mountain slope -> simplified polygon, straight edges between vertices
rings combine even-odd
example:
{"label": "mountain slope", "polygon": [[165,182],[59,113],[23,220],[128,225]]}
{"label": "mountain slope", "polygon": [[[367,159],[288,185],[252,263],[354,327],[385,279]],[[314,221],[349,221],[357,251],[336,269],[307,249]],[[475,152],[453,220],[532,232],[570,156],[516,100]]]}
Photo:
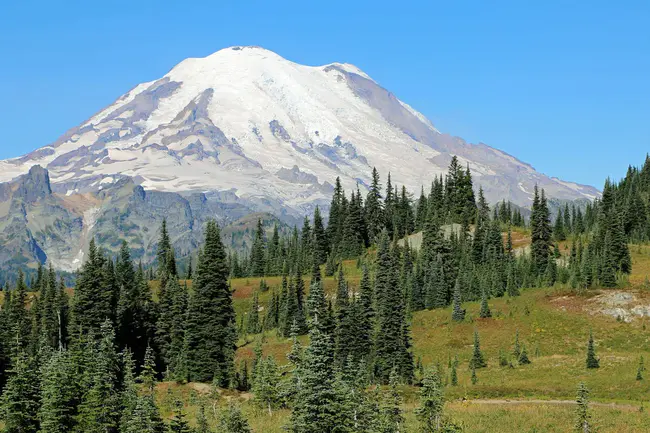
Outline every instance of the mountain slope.
{"label": "mountain slope", "polygon": [[459,138],[440,133],[429,121],[352,65],[338,63],[317,67],[297,65],[261,47],[230,47],[201,59],[186,59],[160,79],[139,85],[78,127],[69,131],[55,142],[23,157],[0,162],[0,182],[11,180],[38,163],[49,170],[54,191],[66,195],[98,191],[126,176],[148,190],[175,192],[205,192],[208,198],[218,199],[228,193],[255,210],[299,215],[310,211],[315,204],[327,204],[334,177],[340,176],[346,189],[369,184],[372,166],[376,166],[383,175],[390,172],[394,181],[415,192],[445,171],[453,154],[471,167],[476,184],[482,185],[490,202],[507,199],[524,206],[529,205],[535,183],[545,188],[549,196],[561,199],[594,198],[600,193],[594,188],[549,178],[508,154],[483,144],[471,145]]}

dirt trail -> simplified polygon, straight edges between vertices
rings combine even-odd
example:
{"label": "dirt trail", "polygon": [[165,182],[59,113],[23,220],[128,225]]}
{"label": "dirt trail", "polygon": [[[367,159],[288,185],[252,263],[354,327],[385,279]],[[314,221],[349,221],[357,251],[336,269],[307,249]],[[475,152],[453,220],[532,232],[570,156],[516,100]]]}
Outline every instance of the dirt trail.
{"label": "dirt trail", "polygon": [[[517,405],[521,404],[544,405],[574,405],[577,403],[572,400],[541,400],[537,399],[521,400],[495,399],[475,399],[473,400],[465,400],[466,403],[471,404],[492,405]],[[589,405],[596,407],[604,407],[620,409],[625,409],[638,410],[639,405],[611,403],[590,402]]]}

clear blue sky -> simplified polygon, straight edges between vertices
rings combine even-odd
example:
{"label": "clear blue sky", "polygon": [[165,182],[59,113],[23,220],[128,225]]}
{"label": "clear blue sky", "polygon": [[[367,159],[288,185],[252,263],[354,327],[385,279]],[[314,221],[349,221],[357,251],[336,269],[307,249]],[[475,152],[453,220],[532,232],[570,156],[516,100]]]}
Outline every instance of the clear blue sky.
{"label": "clear blue sky", "polygon": [[109,1],[100,2],[23,0],[2,3],[0,18],[0,158],[14,157],[47,144],[139,83],[159,78],[185,57],[204,56],[230,45],[260,45],[298,63],[317,65],[336,61],[353,63],[399,97],[429,117],[440,130],[503,149],[548,174],[601,187],[606,176],[622,177],[628,164],[640,165],[650,148],[650,2],[646,1],[400,1],[254,1]]}

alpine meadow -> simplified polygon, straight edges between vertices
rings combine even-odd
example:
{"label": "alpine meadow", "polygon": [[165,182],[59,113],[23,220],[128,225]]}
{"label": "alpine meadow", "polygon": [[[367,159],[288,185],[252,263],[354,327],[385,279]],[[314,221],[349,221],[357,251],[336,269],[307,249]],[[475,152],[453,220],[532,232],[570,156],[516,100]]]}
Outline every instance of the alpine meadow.
{"label": "alpine meadow", "polygon": [[[82,8],[37,0],[38,5],[9,4],[0,31],[0,57],[8,61],[0,71],[0,361],[0,433],[650,433],[650,230],[650,156],[647,152],[648,68],[647,5],[535,4],[420,2],[393,4],[354,2],[168,2],[89,3]],[[349,57],[358,65],[332,61]]]}

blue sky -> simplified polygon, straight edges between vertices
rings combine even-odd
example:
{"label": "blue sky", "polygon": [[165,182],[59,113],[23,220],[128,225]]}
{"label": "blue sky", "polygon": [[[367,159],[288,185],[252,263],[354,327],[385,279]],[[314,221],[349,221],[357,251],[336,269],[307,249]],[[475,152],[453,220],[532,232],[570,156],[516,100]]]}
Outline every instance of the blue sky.
{"label": "blue sky", "polygon": [[372,2],[331,0],[326,2],[242,1],[167,1],[53,2],[25,0],[2,5],[0,15],[0,158],[15,157],[53,141],[62,133],[86,119],[140,82],[157,79],[186,57],[201,57],[230,45],[260,45],[296,62],[315,65],[337,61],[355,64],[396,95],[426,115],[442,131],[497,147],[527,162],[546,174],[601,187],[606,176],[622,177],[628,164],[640,165],[650,148],[650,1],[431,1]]}

